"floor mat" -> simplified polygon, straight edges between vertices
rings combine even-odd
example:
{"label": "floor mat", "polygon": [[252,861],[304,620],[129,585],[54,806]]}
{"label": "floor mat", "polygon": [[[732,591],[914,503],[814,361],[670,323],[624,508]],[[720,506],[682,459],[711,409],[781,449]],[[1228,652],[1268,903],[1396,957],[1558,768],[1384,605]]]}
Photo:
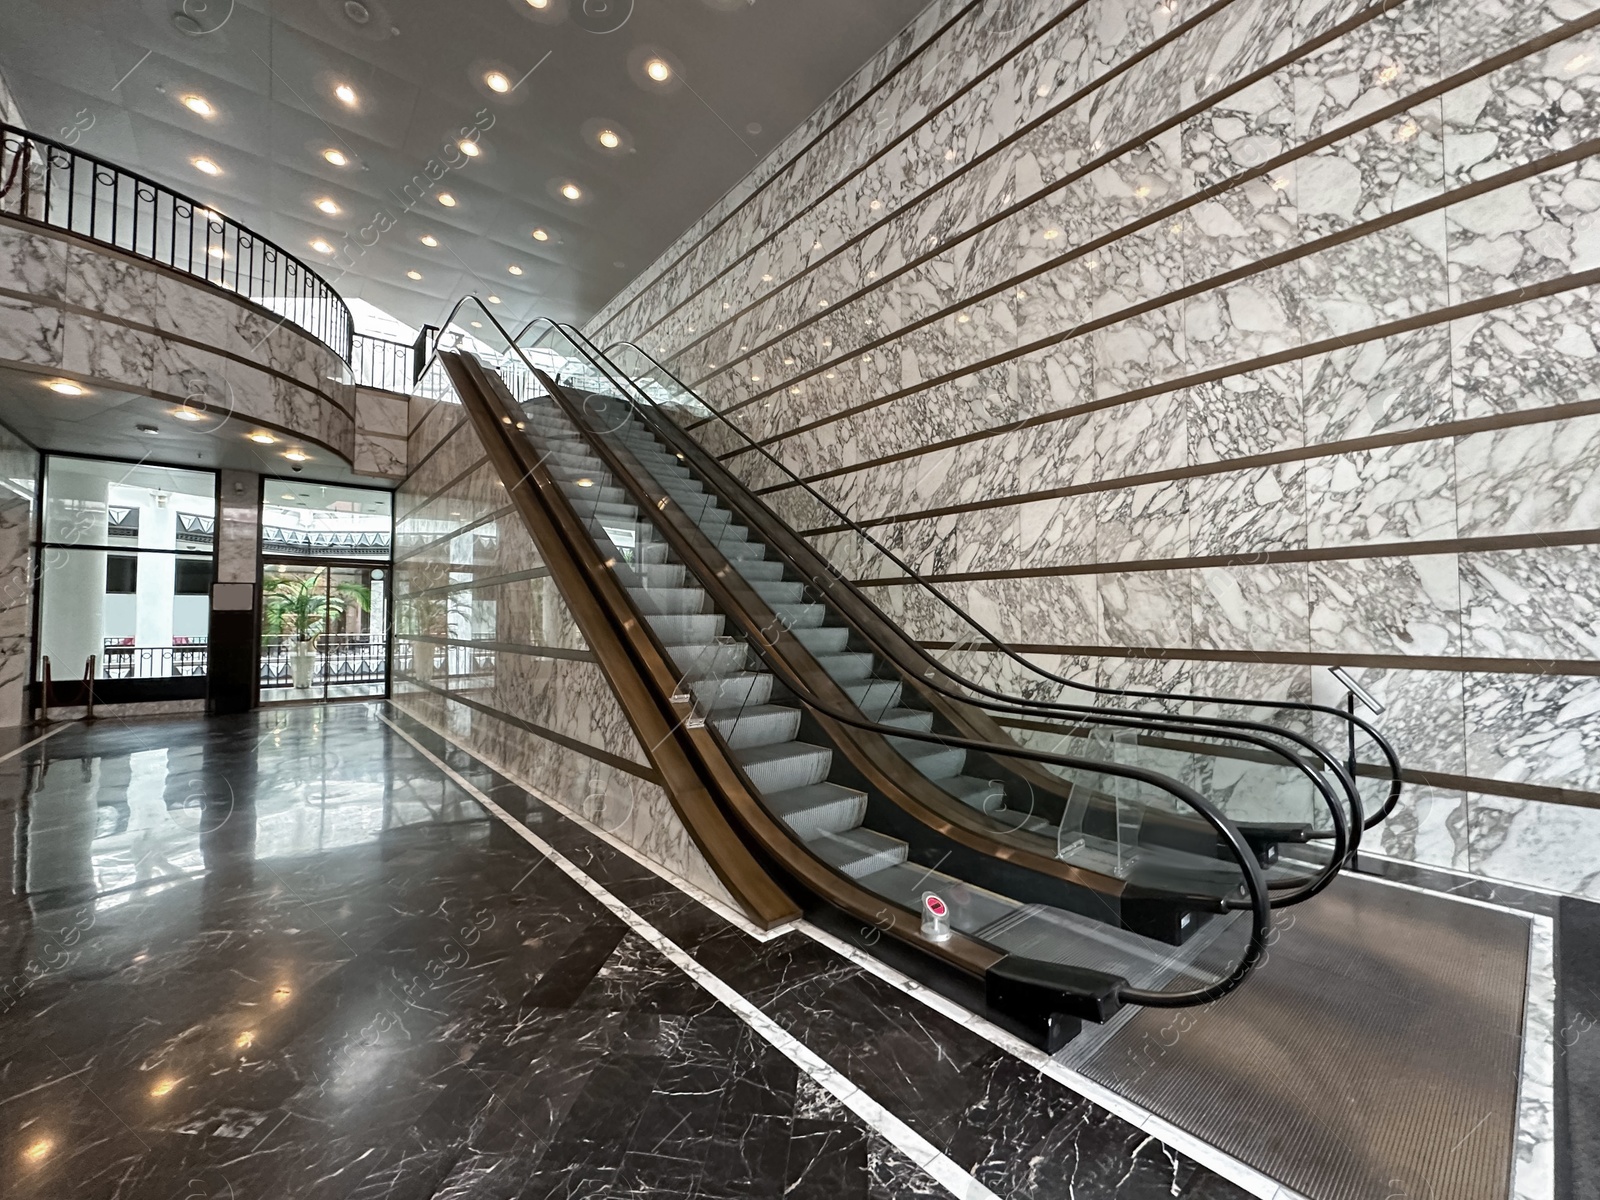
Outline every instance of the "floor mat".
{"label": "floor mat", "polygon": [[1505,1200],[1509,1193],[1515,1139],[1529,928],[1520,916],[1347,876],[1313,901],[1281,914],[1268,961],[1239,991],[1203,1009],[1141,1010],[1107,1038],[1071,1045],[1059,1057],[1085,1074],[1314,1200]]}

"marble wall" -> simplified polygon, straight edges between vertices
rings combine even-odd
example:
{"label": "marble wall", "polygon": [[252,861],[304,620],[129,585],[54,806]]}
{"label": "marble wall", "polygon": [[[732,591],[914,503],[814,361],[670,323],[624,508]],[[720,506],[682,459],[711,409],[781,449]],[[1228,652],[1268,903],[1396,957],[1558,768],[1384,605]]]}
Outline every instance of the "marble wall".
{"label": "marble wall", "polygon": [[[1377,841],[1395,857],[1596,896],[1600,869],[1586,851],[1600,832],[1600,405],[1600,0],[1140,0],[997,0],[970,7],[939,3],[590,323],[596,341],[637,340],[728,416],[695,432],[933,643],[954,635],[795,482],[796,475],[993,625],[1088,682],[1333,701],[1343,697],[1326,668],[1343,664],[1389,706],[1380,722],[1420,780]],[[1003,678],[991,657],[971,654],[969,670]]]}
{"label": "marble wall", "polygon": [[0,362],[207,409],[226,423],[262,425],[328,449],[350,463],[355,459],[356,401],[347,366],[329,348],[263,309],[242,302],[214,287],[59,232],[0,218]]}
{"label": "marble wall", "polygon": [[505,498],[505,491],[459,406],[445,396],[413,398],[409,477],[396,494],[394,704],[460,742],[543,797],[576,813],[650,860],[729,903],[734,903],[687,833],[535,545]]}
{"label": "marble wall", "polygon": [[37,450],[0,424],[0,581],[0,680],[0,728],[21,725],[29,718],[27,691],[30,675],[34,565],[33,541],[41,462]]}

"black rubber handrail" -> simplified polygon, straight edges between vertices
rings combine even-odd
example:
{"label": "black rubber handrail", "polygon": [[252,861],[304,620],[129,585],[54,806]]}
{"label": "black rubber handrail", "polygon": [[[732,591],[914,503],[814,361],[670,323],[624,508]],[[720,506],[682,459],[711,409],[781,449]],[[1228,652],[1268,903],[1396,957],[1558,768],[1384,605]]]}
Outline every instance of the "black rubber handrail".
{"label": "black rubber handrail", "polygon": [[[966,749],[1000,758],[1012,758],[1124,778],[1164,791],[1195,812],[1211,827],[1240,870],[1247,902],[1217,901],[1223,910],[1251,912],[1251,938],[1230,974],[1214,983],[1187,991],[1155,992],[1126,985],[1117,991],[1122,1001],[1152,1007],[1185,1007],[1209,1002],[1236,990],[1263,959],[1271,926],[1271,908],[1266,881],[1252,850],[1237,826],[1198,792],[1181,782],[1143,768],[961,738],[955,738],[880,725],[861,715],[840,711],[811,695],[805,683],[780,656],[765,656],[759,635],[753,647],[809,709],[842,724],[887,737],[898,737]],[[443,328],[448,328],[464,304],[472,303],[510,346],[510,350],[579,431],[595,436],[559,385],[532,362],[485,305],[473,295],[458,300]],[[614,453],[597,437],[591,443],[607,462],[616,462]],[[429,365],[440,351],[436,343]]]}
{"label": "black rubber handrail", "polygon": [[[638,392],[654,404],[658,403],[608,356],[610,351],[625,346],[659,369],[677,387],[728,428],[749,448],[758,452],[805,492],[835,515],[848,530],[871,545],[906,575],[906,581],[920,587],[977,633],[988,644],[1039,677],[1072,689],[1102,695],[1157,700],[1176,700],[1207,704],[1242,704],[1270,710],[1305,712],[1329,716],[1366,734],[1377,747],[1387,766],[1388,792],[1383,806],[1365,817],[1362,828],[1370,829],[1386,819],[1398,803],[1402,787],[1400,760],[1387,739],[1364,718],[1336,707],[1309,702],[1259,700],[1114,688],[1084,683],[1046,670],[1010,646],[877,539],[717,409],[713,407],[647,351],[630,341],[617,341],[601,353]],[[985,695],[1002,698],[1005,694],[967,679],[924,650],[924,656],[938,671]],[[1027,701],[1038,708],[1071,710],[1072,706],[1050,701]],[[839,581],[859,593],[853,582],[834,569]],[[579,331],[573,330],[586,343],[588,339]]]}
{"label": "black rubber handrail", "polygon": [[[1295,890],[1275,897],[1274,907],[1280,908],[1303,902],[1327,888],[1359,841],[1362,809],[1359,791],[1340,763],[1316,742],[1278,727],[1236,719],[1187,717],[1180,715],[1081,707],[1057,703],[1047,705],[1048,713],[1070,712],[1081,719],[1074,724],[1091,724],[1192,735],[1195,729],[1224,732],[1212,734],[1266,749],[1269,754],[1282,757],[1306,775],[1327,806],[1334,825],[1333,833],[1315,835],[1319,840],[1332,836],[1336,846],[1328,862]],[[982,702],[953,691],[926,677],[917,681],[960,703],[1017,716],[1038,716],[1045,711],[1036,704],[972,684],[991,698]],[[612,371],[627,375],[578,331],[560,323],[538,317],[523,328],[518,343],[536,324],[547,324],[584,356],[601,376],[616,385]],[[724,476],[728,473],[709,458],[673,421],[657,421],[648,410],[634,406],[643,420],[662,437],[696,455]],[[1310,758],[1321,761],[1338,779],[1351,808],[1349,820],[1323,779],[1272,739],[1283,739],[1297,744]],[[848,580],[833,573],[860,603],[864,604],[892,629],[896,624]],[[907,637],[903,640],[926,663],[943,666]],[[811,573],[779,546],[778,550],[803,577]],[[952,671],[943,671],[948,677],[967,683]],[[655,400],[633,385],[654,406]],[[737,507],[737,498],[728,498]]]}

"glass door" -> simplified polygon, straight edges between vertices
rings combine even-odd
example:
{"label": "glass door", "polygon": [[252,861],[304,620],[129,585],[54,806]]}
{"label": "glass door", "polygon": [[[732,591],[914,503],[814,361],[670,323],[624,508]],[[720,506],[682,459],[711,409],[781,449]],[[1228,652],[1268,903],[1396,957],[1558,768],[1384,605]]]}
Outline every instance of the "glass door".
{"label": "glass door", "polygon": [[387,569],[362,564],[310,563],[269,559],[263,561],[260,685],[262,703],[324,700],[384,696],[387,691]]}

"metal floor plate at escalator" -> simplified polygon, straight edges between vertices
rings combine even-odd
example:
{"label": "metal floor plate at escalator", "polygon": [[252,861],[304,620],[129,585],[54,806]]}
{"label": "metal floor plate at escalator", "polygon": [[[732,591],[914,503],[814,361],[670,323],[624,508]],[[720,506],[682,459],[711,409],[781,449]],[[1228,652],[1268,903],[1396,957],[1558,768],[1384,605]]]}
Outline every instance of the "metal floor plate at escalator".
{"label": "metal floor plate at escalator", "polygon": [[1520,916],[1347,875],[1314,902],[1284,914],[1270,958],[1243,989],[1205,1008],[1180,1011],[1140,1010],[1105,1037],[1086,1036],[1056,1056],[1071,1067],[1313,1200],[1507,1200],[1516,1138],[1530,927]]}

